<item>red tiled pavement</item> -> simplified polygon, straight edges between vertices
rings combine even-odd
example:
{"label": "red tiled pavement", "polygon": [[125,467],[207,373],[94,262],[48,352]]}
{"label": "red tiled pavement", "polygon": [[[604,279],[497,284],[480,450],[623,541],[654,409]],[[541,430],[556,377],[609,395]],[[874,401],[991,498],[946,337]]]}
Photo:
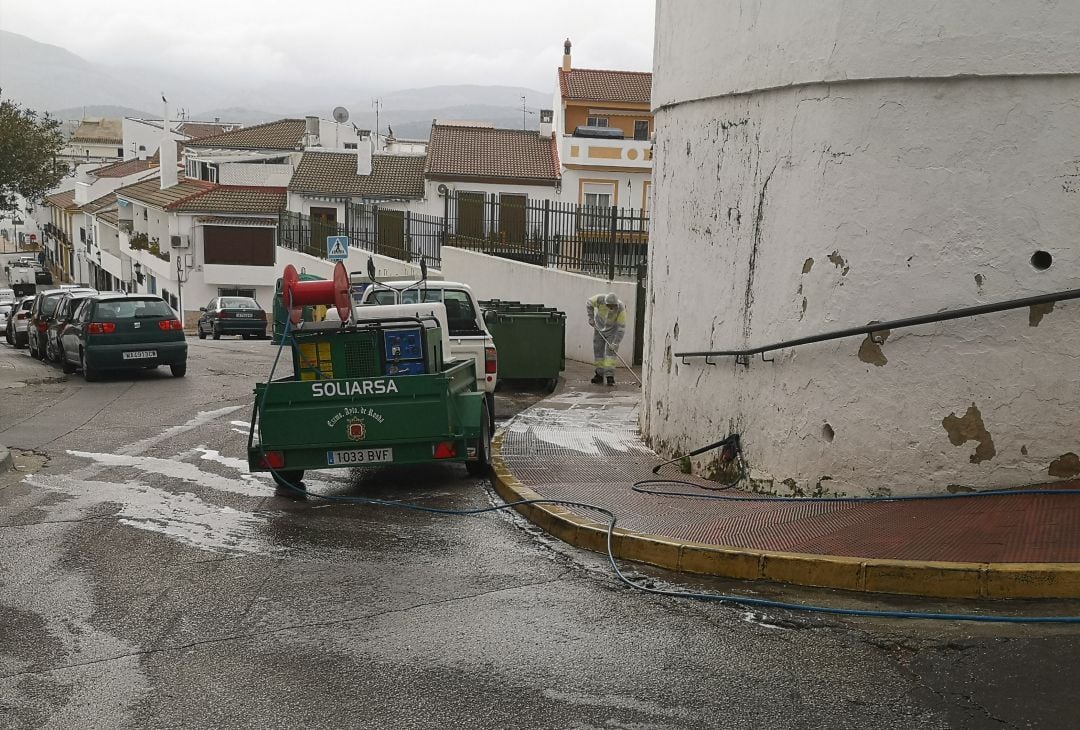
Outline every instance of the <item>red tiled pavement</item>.
{"label": "red tiled pavement", "polygon": [[[1080,482],[1056,483],[1051,487],[1075,490],[1076,494],[963,497],[939,500],[860,502],[799,502],[746,500],[759,496],[737,491],[715,492],[716,483],[696,481],[713,489],[674,484],[658,487],[663,490],[729,496],[731,501],[638,494],[630,489],[635,480],[653,477],[649,471],[659,459],[638,439],[636,395],[576,392],[554,397],[521,414],[507,428],[500,453],[508,469],[523,484],[545,497],[598,504],[616,512],[619,528],[688,541],[747,549],[900,560],[1013,563],[1080,562]],[[586,510],[574,509],[583,517],[599,519]]]}

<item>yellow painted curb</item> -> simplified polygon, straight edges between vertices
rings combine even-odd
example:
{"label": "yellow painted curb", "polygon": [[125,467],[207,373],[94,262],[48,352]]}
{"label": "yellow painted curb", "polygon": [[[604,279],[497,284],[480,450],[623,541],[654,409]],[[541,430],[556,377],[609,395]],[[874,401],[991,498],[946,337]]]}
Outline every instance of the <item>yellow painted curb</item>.
{"label": "yellow painted curb", "polygon": [[[617,528],[612,533],[612,552],[615,557],[683,572],[746,580],[765,580],[798,585],[867,592],[946,598],[1080,598],[1080,563],[978,563],[890,560],[755,550],[681,541],[663,536],[643,534]],[[571,545],[599,553],[607,553],[607,524],[584,518],[559,505],[537,504],[516,506],[517,511],[546,532]],[[496,492],[507,502],[546,498],[519,482],[501,456],[502,431],[492,441],[492,462]]]}

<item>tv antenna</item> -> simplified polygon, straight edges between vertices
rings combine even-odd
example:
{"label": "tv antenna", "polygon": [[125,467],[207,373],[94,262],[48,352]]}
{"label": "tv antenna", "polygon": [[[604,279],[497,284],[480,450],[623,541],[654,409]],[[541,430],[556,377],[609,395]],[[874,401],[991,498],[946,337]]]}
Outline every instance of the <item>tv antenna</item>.
{"label": "tv antenna", "polygon": [[529,114],[535,114],[536,112],[527,109],[526,100],[526,95],[521,96],[523,119],[523,130],[527,130],[527,118]]}
{"label": "tv antenna", "polygon": [[349,112],[344,106],[336,106],[332,112],[332,117],[336,123],[334,128],[335,134],[335,150],[340,147],[340,125],[348,121],[349,117]]}
{"label": "tv antenna", "polygon": [[375,111],[375,118],[376,122],[375,127],[375,151],[378,152],[379,148],[379,136],[380,132],[379,121],[379,117],[380,111],[383,105],[380,98],[372,98],[372,106]]}

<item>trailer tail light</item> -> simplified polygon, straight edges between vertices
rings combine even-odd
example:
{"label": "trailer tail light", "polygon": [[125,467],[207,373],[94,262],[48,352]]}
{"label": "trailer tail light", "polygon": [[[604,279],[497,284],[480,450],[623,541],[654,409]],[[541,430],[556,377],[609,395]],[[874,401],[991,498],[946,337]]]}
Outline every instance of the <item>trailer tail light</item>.
{"label": "trailer tail light", "polygon": [[485,347],[485,374],[493,374],[497,372],[497,352],[495,347]]}
{"label": "trailer tail light", "polygon": [[19,320],[24,320],[28,318],[29,314],[29,313],[25,311],[21,311],[16,314],[16,319]]}
{"label": "trailer tail light", "polygon": [[43,332],[47,331],[48,326],[47,322],[40,321],[36,323],[36,327],[39,332]]}
{"label": "trailer tail light", "polygon": [[88,334],[110,334],[116,332],[116,324],[113,322],[106,322],[102,323],[96,322],[88,324],[87,331]]}
{"label": "trailer tail light", "polygon": [[285,462],[284,453],[280,451],[268,451],[263,454],[260,459],[260,466],[264,468],[279,470],[285,468]]}
{"label": "trailer tail light", "polygon": [[159,320],[158,325],[160,329],[166,331],[179,330],[183,330],[183,326],[178,319],[170,319],[168,320]]}
{"label": "trailer tail light", "polygon": [[455,458],[457,455],[456,443],[452,442],[440,442],[435,446],[433,456],[436,459],[446,459]]}

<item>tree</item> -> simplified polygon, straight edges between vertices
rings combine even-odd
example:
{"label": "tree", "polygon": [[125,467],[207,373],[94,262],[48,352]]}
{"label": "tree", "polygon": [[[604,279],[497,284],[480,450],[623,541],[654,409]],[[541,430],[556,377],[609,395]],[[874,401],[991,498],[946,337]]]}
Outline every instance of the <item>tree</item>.
{"label": "tree", "polygon": [[12,101],[0,99],[0,211],[14,210],[18,195],[30,202],[39,202],[49,190],[57,186],[67,173],[67,166],[55,160],[65,142],[59,122],[46,114],[42,116]]}

